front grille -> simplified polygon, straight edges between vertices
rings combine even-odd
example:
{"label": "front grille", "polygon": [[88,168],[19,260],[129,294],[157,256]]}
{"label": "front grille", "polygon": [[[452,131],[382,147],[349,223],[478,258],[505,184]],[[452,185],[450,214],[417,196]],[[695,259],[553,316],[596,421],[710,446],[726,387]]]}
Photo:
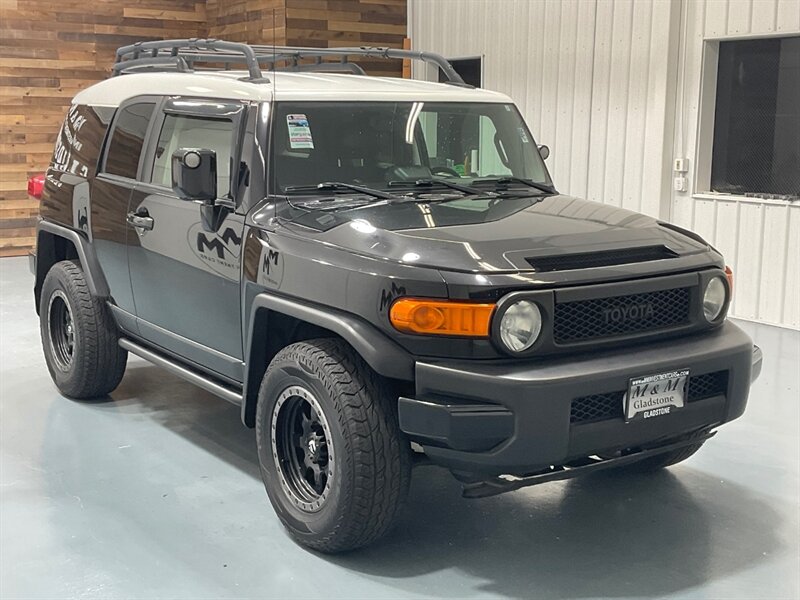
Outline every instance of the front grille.
{"label": "front grille", "polygon": [[526,258],[527,262],[538,272],[562,271],[607,266],[636,263],[673,258],[679,256],[664,245],[655,245],[636,248],[569,254],[560,254],[552,256]]}
{"label": "front grille", "polygon": [[[623,399],[625,394],[624,390],[618,391],[592,395],[576,398],[572,401],[570,417],[570,422],[583,424],[611,419],[624,419]],[[693,402],[716,396],[727,394],[728,376],[728,371],[719,371],[690,377],[688,385],[687,402]]]}
{"label": "front grille", "polygon": [[609,337],[674,328],[690,323],[690,288],[684,287],[630,295],[557,303],[554,312],[554,339],[557,344],[566,344]]}

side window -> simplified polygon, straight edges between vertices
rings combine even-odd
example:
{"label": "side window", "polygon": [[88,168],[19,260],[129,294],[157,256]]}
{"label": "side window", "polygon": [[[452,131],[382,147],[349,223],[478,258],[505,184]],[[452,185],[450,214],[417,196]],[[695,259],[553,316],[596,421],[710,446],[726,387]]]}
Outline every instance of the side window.
{"label": "side window", "polygon": [[114,108],[72,104],[56,140],[52,163],[52,167],[58,171],[76,174],[82,177],[89,177],[95,175],[102,146]]}
{"label": "side window", "polygon": [[508,165],[508,154],[503,145],[503,141],[498,133],[494,123],[491,118],[481,115],[479,121],[479,138],[478,147],[473,156],[473,170],[483,177],[494,175],[509,175],[513,173]]}
{"label": "side window", "polygon": [[223,196],[230,194],[230,177],[233,140],[233,121],[225,119],[212,119],[189,116],[167,114],[158,141],[152,173],[151,183],[171,188],[172,184],[171,169],[171,158],[174,152],[181,148],[201,148],[215,151],[217,159],[217,185],[218,195]]}
{"label": "side window", "polygon": [[434,108],[429,111],[421,111],[419,121],[431,167],[442,167],[450,169],[463,176],[475,176],[479,177],[507,175],[512,173],[509,163],[508,150],[504,146],[505,142],[499,133],[495,122],[491,116],[483,114],[468,114],[462,111],[450,111]]}
{"label": "side window", "polygon": [[107,173],[124,177],[135,179],[146,133],[155,105],[151,102],[144,102],[129,105],[121,109],[115,120],[112,136],[109,141],[104,170]]}

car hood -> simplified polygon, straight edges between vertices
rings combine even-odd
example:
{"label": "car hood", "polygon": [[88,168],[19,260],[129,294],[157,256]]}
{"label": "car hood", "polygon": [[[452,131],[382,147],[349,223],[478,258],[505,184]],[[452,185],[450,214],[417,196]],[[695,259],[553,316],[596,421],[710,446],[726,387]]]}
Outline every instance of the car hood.
{"label": "car hood", "polygon": [[476,272],[514,272],[535,270],[536,258],[618,250],[664,248],[669,255],[677,257],[707,252],[708,245],[671,228],[650,217],[612,206],[563,195],[492,198],[455,198],[445,201],[388,203],[381,202],[336,210],[311,208],[307,205],[296,205],[290,218],[284,222],[290,227],[310,227],[319,231],[319,240],[363,255],[449,271]]}

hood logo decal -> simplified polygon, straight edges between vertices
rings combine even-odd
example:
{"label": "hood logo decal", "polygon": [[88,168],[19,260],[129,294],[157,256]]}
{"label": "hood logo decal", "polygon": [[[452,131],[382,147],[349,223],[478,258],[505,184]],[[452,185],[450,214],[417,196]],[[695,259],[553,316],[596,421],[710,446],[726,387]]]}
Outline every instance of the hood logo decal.
{"label": "hood logo decal", "polygon": [[281,287],[284,271],[284,262],[281,252],[266,245],[263,240],[259,240],[261,244],[259,263],[259,269],[257,275],[257,282],[266,286],[277,289]]}
{"label": "hood logo decal", "polygon": [[266,275],[269,275],[271,271],[273,266],[276,267],[278,266],[279,254],[276,250],[268,249],[263,255],[262,269]]}
{"label": "hood logo decal", "polygon": [[390,289],[384,289],[381,293],[379,311],[384,311],[391,305],[393,301],[399,297],[406,295],[406,290],[404,286],[397,286],[393,281]]}

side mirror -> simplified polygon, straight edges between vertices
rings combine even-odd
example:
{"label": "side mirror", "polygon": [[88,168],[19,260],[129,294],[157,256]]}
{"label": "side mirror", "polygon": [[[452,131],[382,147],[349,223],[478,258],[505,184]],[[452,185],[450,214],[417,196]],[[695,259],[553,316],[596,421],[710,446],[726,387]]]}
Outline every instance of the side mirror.
{"label": "side mirror", "polygon": [[171,169],[173,190],[181,199],[189,201],[201,201],[206,204],[213,205],[217,197],[217,177],[216,154],[213,150],[194,148],[182,148],[175,151],[172,156]]}
{"label": "side mirror", "polygon": [[550,150],[548,146],[547,145],[541,144],[542,145],[538,145],[538,149],[541,156],[542,160],[546,160],[549,156],[550,154]]}

